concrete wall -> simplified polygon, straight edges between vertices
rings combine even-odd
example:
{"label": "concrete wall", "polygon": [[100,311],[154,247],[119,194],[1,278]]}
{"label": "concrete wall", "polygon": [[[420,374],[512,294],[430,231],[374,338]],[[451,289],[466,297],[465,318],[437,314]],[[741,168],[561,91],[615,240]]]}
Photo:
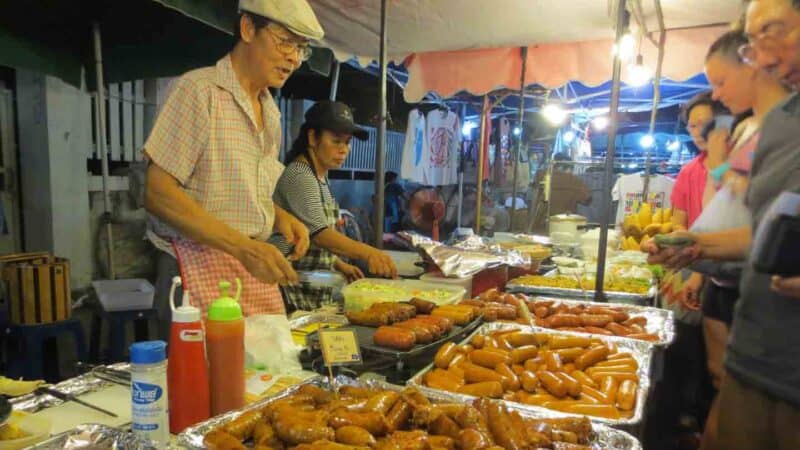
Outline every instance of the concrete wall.
{"label": "concrete wall", "polygon": [[91,146],[91,110],[90,97],[84,92],[58,79],[19,69],[16,79],[16,86],[22,196],[22,215],[25,251],[50,251],[57,255],[70,259],[73,285],[77,287],[89,284],[92,275],[91,237],[89,218],[88,179],[86,175],[86,158]]}

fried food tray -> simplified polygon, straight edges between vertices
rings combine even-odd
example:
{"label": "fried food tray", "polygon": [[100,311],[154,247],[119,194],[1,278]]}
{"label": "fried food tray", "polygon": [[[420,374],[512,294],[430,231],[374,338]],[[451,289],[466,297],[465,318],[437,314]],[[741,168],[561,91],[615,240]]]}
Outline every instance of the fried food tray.
{"label": "fried food tray", "polygon": [[[599,417],[589,416],[592,421],[610,425],[630,427],[640,424],[643,418],[646,402],[650,387],[650,369],[653,347],[651,343],[611,336],[593,335],[598,339],[614,345],[622,352],[630,352],[639,365],[637,372],[639,379],[634,414],[630,417],[617,420]],[[487,335],[497,331],[510,329],[566,336],[586,335],[578,333],[561,331],[510,323],[495,322],[484,324],[460,343],[468,344],[478,334]],[[431,363],[409,379],[407,385],[420,388],[425,395],[434,394],[440,395],[448,401],[461,403],[474,401],[477,397],[427,387],[424,383],[424,375],[433,370],[435,365]],[[505,400],[498,400],[510,407],[522,411],[540,412],[545,411],[555,413],[556,411],[539,406],[531,405]],[[568,413],[560,413],[569,416]]]}
{"label": "fried food tray", "polygon": [[[582,299],[593,298],[596,292],[594,289],[588,290],[549,287],[532,285],[518,284],[514,282],[516,280],[511,280],[506,284],[505,291],[512,293],[521,293],[531,295],[536,295],[551,296],[572,299]],[[633,305],[647,305],[657,295],[657,286],[652,285],[645,294],[641,294],[611,291],[604,291],[606,298],[611,302]],[[549,276],[552,271],[544,276]]]}
{"label": "fried food tray", "polygon": [[[246,412],[263,408],[271,403],[290,396],[304,385],[309,384],[333,391],[334,386],[353,386],[395,391],[403,391],[404,387],[387,383],[376,379],[356,379],[340,376],[333,379],[333,386],[327,377],[315,377],[272,396],[265,398],[246,406],[239,410],[226,413],[190,427],[183,431],[178,437],[178,444],[184,448],[193,450],[206,449],[203,440],[207,433],[234,420]],[[592,449],[599,450],[641,450],[642,446],[636,438],[626,432],[592,421],[594,435],[591,444]],[[569,417],[569,415],[553,411],[541,409],[542,410],[519,410],[523,417],[537,419]],[[423,392],[432,403],[453,403],[452,399],[437,392]]]}

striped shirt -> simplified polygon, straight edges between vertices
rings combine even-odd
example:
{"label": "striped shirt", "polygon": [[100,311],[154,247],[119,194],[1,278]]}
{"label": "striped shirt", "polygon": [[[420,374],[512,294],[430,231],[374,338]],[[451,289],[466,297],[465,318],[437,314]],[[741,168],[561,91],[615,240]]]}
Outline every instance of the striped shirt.
{"label": "striped shirt", "polygon": [[[280,113],[267,88],[260,93],[263,122],[257,125],[252,104],[237,79],[228,54],[213,67],[202,68],[187,73],[176,80],[145,145],[145,151],[149,160],[177,179],[183,190],[207,212],[243,234],[264,241],[271,235],[274,222],[274,209],[272,194],[283,167],[277,159],[281,138]],[[178,236],[177,232],[154,216],[149,215],[148,236],[159,249],[172,253],[168,241]]]}

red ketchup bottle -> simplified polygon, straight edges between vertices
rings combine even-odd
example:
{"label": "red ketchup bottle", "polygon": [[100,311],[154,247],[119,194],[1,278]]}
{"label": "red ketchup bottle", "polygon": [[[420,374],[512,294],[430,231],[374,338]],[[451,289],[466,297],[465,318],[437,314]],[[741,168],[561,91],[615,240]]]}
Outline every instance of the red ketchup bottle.
{"label": "red ketchup bottle", "polygon": [[172,322],[169,346],[167,371],[169,403],[169,426],[171,434],[178,434],[186,428],[210,418],[210,395],[204,333],[199,309],[190,305],[188,292],[184,289],[181,307],[175,307],[174,298],[175,288],[181,284],[181,277],[174,277],[170,296],[170,303],[172,310]]}

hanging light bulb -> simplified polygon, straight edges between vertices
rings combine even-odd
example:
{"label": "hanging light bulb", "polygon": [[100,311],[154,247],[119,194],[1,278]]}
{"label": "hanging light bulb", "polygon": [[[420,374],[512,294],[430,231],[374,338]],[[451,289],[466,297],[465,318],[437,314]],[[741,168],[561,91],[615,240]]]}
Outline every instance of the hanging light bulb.
{"label": "hanging light bulb", "polygon": [[608,126],[609,122],[609,121],[608,117],[604,116],[597,116],[599,117],[595,117],[592,121],[592,124],[595,130],[598,131],[603,131]]}
{"label": "hanging light bulb", "polygon": [[650,83],[652,79],[653,74],[649,67],[644,65],[642,55],[638,55],[635,64],[631,64],[628,69],[628,84],[634,87],[641,87]]}
{"label": "hanging light bulb", "polygon": [[674,140],[669,142],[667,146],[667,150],[671,152],[676,152],[680,150],[681,149],[681,145],[680,140],[676,139]]}
{"label": "hanging light bulb", "polygon": [[471,121],[467,121],[463,124],[462,129],[462,135],[466,137],[471,135],[472,130],[476,128],[477,128],[477,124]]}
{"label": "hanging light bulb", "polygon": [[637,44],[636,40],[630,32],[626,32],[620,39],[619,42],[614,45],[612,50],[612,54],[618,54],[622,62],[623,61],[627,61],[631,59],[635,54],[636,44]]}
{"label": "hanging light bulb", "polygon": [[575,139],[575,135],[574,131],[570,130],[564,132],[562,136],[563,142],[567,144],[571,144]]}
{"label": "hanging light bulb", "polygon": [[514,136],[519,136],[521,134],[521,130],[520,127],[515,127],[514,126],[513,131]]}
{"label": "hanging light bulb", "polygon": [[550,124],[555,126],[560,125],[563,123],[567,116],[567,113],[560,105],[549,103],[542,108],[541,113]]}
{"label": "hanging light bulb", "polygon": [[645,134],[640,138],[639,143],[640,146],[645,149],[650,148],[654,145],[655,141],[653,135],[649,134]]}

